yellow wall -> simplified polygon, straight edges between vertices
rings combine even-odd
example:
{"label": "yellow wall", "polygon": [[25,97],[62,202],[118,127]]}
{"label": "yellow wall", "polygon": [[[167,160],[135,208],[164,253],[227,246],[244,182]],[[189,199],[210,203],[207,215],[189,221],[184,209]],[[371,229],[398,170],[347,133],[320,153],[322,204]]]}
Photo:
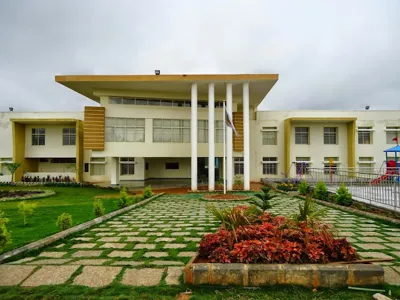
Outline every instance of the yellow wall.
{"label": "yellow wall", "polygon": [[356,122],[355,120],[348,123],[347,124],[347,139],[348,139],[347,143],[348,149],[348,168],[355,168],[356,166],[355,147],[356,127]]}
{"label": "yellow wall", "polygon": [[12,122],[13,142],[13,162],[16,163],[20,163],[22,164],[15,172],[13,180],[16,181],[20,181],[22,176],[23,176],[24,170],[24,165],[23,165],[25,158],[25,125],[23,124]]}
{"label": "yellow wall", "polygon": [[291,121],[290,119],[286,119],[284,122],[284,169],[284,173],[288,175],[287,173],[289,172],[291,163],[290,160],[290,148],[291,144],[290,140],[291,132]]}
{"label": "yellow wall", "polygon": [[76,181],[78,182],[82,182],[83,180],[83,168],[84,162],[83,141],[83,123],[81,120],[77,120],[76,125]]}

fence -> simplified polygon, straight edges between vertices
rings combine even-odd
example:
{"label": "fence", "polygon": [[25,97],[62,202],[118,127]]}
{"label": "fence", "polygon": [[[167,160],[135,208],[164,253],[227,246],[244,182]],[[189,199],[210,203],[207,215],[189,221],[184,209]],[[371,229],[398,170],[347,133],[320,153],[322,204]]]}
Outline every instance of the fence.
{"label": "fence", "polygon": [[400,211],[400,174],[394,174],[394,175],[379,173],[370,173],[362,172],[352,169],[334,169],[330,170],[326,169],[308,168],[303,175],[297,175],[306,181],[311,185],[315,185],[317,181],[322,181],[326,183],[329,190],[334,192],[343,182],[352,194],[354,199],[366,203],[395,211]]}

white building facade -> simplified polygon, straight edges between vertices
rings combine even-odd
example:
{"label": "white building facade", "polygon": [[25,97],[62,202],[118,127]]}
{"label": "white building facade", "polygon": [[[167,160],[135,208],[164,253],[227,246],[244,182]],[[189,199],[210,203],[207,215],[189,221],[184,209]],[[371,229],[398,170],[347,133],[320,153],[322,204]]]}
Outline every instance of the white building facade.
{"label": "white building facade", "polygon": [[[0,147],[0,162],[12,161],[23,163],[14,179],[21,180],[22,176],[70,176],[80,181],[122,184],[129,182],[145,183],[148,179],[187,179],[193,191],[198,189],[198,184],[204,181],[210,190],[214,190],[216,184],[223,178],[224,151],[223,108],[224,102],[240,136],[234,135],[229,127],[226,132],[226,151],[227,189],[232,190],[236,175],[242,178],[244,190],[250,189],[250,182],[266,178],[295,177],[300,164],[323,169],[330,160],[334,160],[335,167],[368,170],[379,169],[383,165],[385,158],[383,151],[397,143],[393,140],[400,130],[399,111],[259,111],[255,109],[266,96],[278,79],[278,75],[264,74],[245,75],[76,76],[56,76],[56,81],[98,102],[81,112],[28,113],[12,112],[0,113],[0,136],[4,144]],[[3,165],[0,174],[0,181],[6,181],[11,178]]]}

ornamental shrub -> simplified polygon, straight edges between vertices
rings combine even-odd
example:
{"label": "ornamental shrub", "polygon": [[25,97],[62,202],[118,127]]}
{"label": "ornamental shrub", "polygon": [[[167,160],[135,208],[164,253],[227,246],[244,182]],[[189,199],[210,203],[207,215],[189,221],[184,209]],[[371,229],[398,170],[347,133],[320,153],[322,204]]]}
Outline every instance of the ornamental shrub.
{"label": "ornamental shrub", "polygon": [[328,198],[329,193],[327,188],[325,182],[321,181],[318,181],[314,189],[314,197],[321,200],[327,200]]}
{"label": "ornamental shrub", "polygon": [[153,193],[152,192],[151,185],[147,185],[149,186],[146,186],[143,192],[143,195],[144,199],[148,199],[148,198],[152,197]]}
{"label": "ornamental shrub", "polygon": [[27,225],[28,221],[28,216],[33,215],[35,208],[36,210],[37,205],[36,203],[21,201],[17,206],[20,213],[23,217],[23,222],[24,226]]}
{"label": "ornamental shrub", "polygon": [[310,188],[307,182],[305,181],[301,181],[298,185],[298,190],[301,195],[307,195],[309,192]]}
{"label": "ornamental shrub", "polygon": [[271,200],[277,197],[277,195],[274,195],[270,192],[271,188],[271,187],[261,187],[262,193],[257,193],[253,196],[257,197],[249,202],[254,205],[260,209],[264,212],[268,209],[271,208],[270,200]]}
{"label": "ornamental shrub", "polygon": [[349,193],[348,188],[344,185],[346,184],[342,183],[336,192],[336,201],[339,205],[348,206],[352,205],[353,202],[352,195],[353,194]]}
{"label": "ornamental shrub", "polygon": [[1,210],[0,213],[0,254],[8,244],[11,243],[10,233],[8,231],[6,227],[7,222],[8,224],[8,219],[4,217],[4,214]]}
{"label": "ornamental shrub", "polygon": [[289,219],[281,216],[274,217],[269,214],[262,215],[263,223],[259,224],[246,225],[239,227],[235,230],[237,241],[232,244],[231,237],[233,233],[229,230],[221,229],[215,233],[206,235],[201,239],[199,249],[199,257],[206,258],[209,262],[224,263],[291,263],[295,264],[314,263],[327,263],[339,261],[353,261],[359,258],[354,249],[345,238],[335,239],[327,224],[315,223],[308,225],[304,222],[295,223]]}
{"label": "ornamental shrub", "polygon": [[105,213],[105,211],[102,200],[100,199],[95,199],[93,204],[94,208],[94,213],[96,217],[100,217],[104,215]]}
{"label": "ornamental shrub", "polygon": [[122,187],[120,191],[120,196],[117,201],[117,205],[119,209],[126,207],[130,204],[129,201],[129,197],[127,191],[125,187]]}
{"label": "ornamental shrub", "polygon": [[297,189],[297,184],[295,183],[290,182],[286,183],[284,182],[282,182],[277,185],[277,189],[283,191],[287,192],[292,191],[296,191]]}
{"label": "ornamental shrub", "polygon": [[57,219],[56,225],[60,228],[61,231],[65,230],[72,227],[72,216],[68,213],[62,213]]}

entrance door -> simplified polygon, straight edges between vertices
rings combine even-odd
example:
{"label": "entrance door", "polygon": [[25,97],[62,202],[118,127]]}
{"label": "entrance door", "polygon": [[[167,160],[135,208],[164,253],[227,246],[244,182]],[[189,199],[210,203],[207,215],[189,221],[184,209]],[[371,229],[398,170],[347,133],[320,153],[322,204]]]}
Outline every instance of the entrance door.
{"label": "entrance door", "polygon": [[[198,158],[198,180],[200,184],[204,184],[208,183],[208,166],[209,166],[208,162],[209,158]],[[215,181],[219,180],[220,176],[220,171],[222,162],[222,158],[216,157],[215,160]]]}

